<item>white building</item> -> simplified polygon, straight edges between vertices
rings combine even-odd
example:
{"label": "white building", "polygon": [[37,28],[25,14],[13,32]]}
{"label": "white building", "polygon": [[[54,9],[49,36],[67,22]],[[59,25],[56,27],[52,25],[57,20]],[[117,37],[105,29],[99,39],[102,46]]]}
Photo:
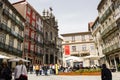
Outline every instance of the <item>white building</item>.
{"label": "white building", "polygon": [[[93,39],[91,35],[91,32],[80,32],[76,33],[72,33],[62,34],[60,35],[63,36],[63,43],[62,43],[64,51],[63,56],[64,54],[63,58],[64,56],[64,66],[70,66],[70,64],[69,64],[71,61],[71,60],[67,60],[66,62],[66,58],[71,57],[69,56],[79,57],[80,60],[78,61],[79,60],[74,61],[75,62],[81,62],[78,64],[80,64],[85,67],[90,67],[88,66],[97,65],[95,64],[99,65],[98,61],[95,57],[98,57],[96,53],[97,51],[95,49],[95,45]],[[73,60],[72,58],[72,62],[73,62]],[[94,59],[93,57],[94,56]]]}

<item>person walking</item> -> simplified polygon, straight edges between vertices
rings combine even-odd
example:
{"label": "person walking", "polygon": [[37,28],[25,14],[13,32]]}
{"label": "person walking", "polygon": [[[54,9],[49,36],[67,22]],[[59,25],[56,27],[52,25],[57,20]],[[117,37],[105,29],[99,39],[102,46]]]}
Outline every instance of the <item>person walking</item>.
{"label": "person walking", "polygon": [[14,74],[14,79],[17,80],[21,80],[20,77],[21,73],[22,74],[27,77],[27,69],[25,65],[24,65],[22,60],[20,60],[18,65],[15,67]]}
{"label": "person walking", "polygon": [[12,78],[12,72],[10,68],[8,66],[7,62],[5,61],[1,64],[0,69],[0,80],[11,80]]}
{"label": "person walking", "polygon": [[110,70],[106,67],[106,64],[103,64],[102,66],[101,75],[101,79],[104,80],[112,80],[112,74]]}
{"label": "person walking", "polygon": [[37,63],[35,66],[36,75],[37,77],[40,69],[40,67]]}

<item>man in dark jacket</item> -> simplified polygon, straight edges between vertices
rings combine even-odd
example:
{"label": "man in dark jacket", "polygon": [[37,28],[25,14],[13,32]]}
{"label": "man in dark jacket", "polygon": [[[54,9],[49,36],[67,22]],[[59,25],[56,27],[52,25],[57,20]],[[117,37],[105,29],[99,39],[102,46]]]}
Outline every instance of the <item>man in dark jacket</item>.
{"label": "man in dark jacket", "polygon": [[106,67],[106,64],[103,64],[102,66],[101,75],[101,79],[104,80],[112,80],[112,74],[110,70]]}
{"label": "man in dark jacket", "polygon": [[8,67],[7,62],[4,61],[1,66],[0,69],[0,80],[11,80],[12,78],[12,72],[10,68]]}

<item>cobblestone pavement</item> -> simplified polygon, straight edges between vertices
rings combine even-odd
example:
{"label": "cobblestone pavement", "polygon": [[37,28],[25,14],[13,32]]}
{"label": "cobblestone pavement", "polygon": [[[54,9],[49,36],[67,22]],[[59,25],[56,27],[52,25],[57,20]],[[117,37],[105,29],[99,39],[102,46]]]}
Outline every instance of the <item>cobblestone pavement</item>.
{"label": "cobblestone pavement", "polygon": [[[34,74],[28,74],[28,80],[101,80],[101,76],[63,76],[57,75],[43,76],[39,76],[41,75],[37,76]],[[112,73],[113,77],[113,79],[111,80],[120,80],[120,72],[115,72],[117,73]]]}
{"label": "cobblestone pavement", "polygon": [[[35,74],[28,74],[28,80],[101,80],[101,76],[63,76],[57,75],[43,76],[39,76],[41,75],[36,76]],[[113,77],[113,79],[111,80],[120,80],[120,72],[114,72],[116,73],[112,73]]]}
{"label": "cobblestone pavement", "polygon": [[43,76],[37,76],[34,74],[29,74],[28,77],[29,75],[29,79],[27,80],[101,80],[100,77],[101,76],[61,76],[57,75]]}

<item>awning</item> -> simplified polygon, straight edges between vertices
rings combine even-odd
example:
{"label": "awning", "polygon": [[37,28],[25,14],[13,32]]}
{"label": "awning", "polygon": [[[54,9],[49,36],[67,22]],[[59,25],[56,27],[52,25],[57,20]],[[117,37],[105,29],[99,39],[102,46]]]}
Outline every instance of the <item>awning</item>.
{"label": "awning", "polygon": [[84,59],[87,59],[98,60],[102,57],[100,56],[95,55],[92,55],[84,57]]}
{"label": "awning", "polygon": [[83,59],[79,57],[71,56],[66,58],[65,59],[65,60],[69,60],[76,61],[83,61]]}
{"label": "awning", "polygon": [[0,59],[8,59],[11,58],[4,55],[0,55]]}
{"label": "awning", "polygon": [[19,62],[17,61],[22,60],[24,62],[29,62],[31,61],[21,58],[12,58],[14,59],[10,59],[9,62]]}

